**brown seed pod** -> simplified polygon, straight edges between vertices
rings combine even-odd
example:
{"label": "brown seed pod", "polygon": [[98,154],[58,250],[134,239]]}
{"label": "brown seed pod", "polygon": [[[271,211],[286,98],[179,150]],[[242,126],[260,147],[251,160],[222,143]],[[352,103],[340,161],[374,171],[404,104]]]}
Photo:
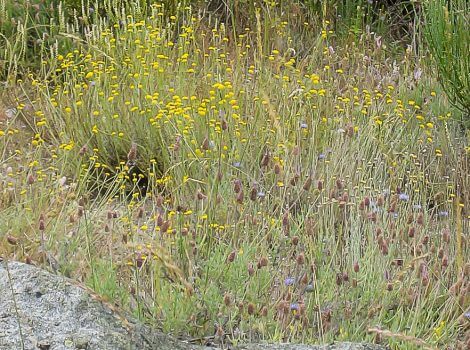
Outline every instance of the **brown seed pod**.
{"label": "brown seed pod", "polygon": [[163,207],[164,200],[163,196],[159,195],[158,195],[156,199],[156,207],[160,209],[164,208]]}
{"label": "brown seed pod", "polygon": [[305,257],[303,253],[299,253],[296,258],[296,261],[298,265],[303,265],[305,262]]}
{"label": "brown seed pod", "polygon": [[223,300],[225,305],[225,306],[229,307],[230,306],[232,302],[230,294],[226,293],[225,292]]}
{"label": "brown seed pod", "polygon": [[420,212],[418,215],[417,220],[417,224],[422,225],[420,226],[424,225],[424,217],[423,213]]}
{"label": "brown seed pod", "polygon": [[256,201],[258,193],[258,192],[257,188],[253,186],[250,192],[250,200],[252,201]]}
{"label": "brown seed pod", "polygon": [[323,182],[322,180],[318,180],[317,183],[317,189],[320,191],[322,191],[324,187],[323,186]]}
{"label": "brown seed pod", "polygon": [[311,176],[309,176],[304,183],[303,188],[303,190],[308,191],[310,190],[313,180]]}
{"label": "brown seed pod", "polygon": [[170,223],[167,219],[166,222],[165,220],[161,226],[160,230],[162,233],[166,233],[168,230],[170,226]]}
{"label": "brown seed pod", "polygon": [[249,303],[247,307],[247,312],[250,316],[255,314],[255,305],[253,303]]}
{"label": "brown seed pod", "polygon": [[443,229],[442,235],[442,239],[445,243],[449,243],[450,241],[450,229],[448,228],[444,228],[446,229]]}
{"label": "brown seed pod", "polygon": [[262,310],[261,308],[261,315],[262,317],[266,317],[268,314],[268,308],[266,306],[263,306]]}
{"label": "brown seed pod", "polygon": [[243,204],[244,198],[244,193],[242,189],[237,195],[236,198],[237,203],[242,204]]}
{"label": "brown seed pod", "polygon": [[31,174],[29,174],[27,178],[27,184],[31,186],[33,183],[34,185],[35,179],[35,177]]}
{"label": "brown seed pod", "polygon": [[242,185],[241,180],[237,179],[235,179],[233,183],[234,185],[233,189],[236,194],[240,193],[242,190]]}
{"label": "brown seed pod", "polygon": [[88,151],[88,147],[85,145],[84,145],[80,148],[79,152],[79,156],[84,156]]}
{"label": "brown seed pod", "polygon": [[203,200],[207,198],[207,196],[203,193],[201,192],[203,191],[198,190],[197,194],[196,196],[198,200]]}
{"label": "brown seed pod", "polygon": [[140,219],[142,219],[144,215],[144,211],[145,212],[143,207],[139,207],[137,214],[137,218]]}
{"label": "brown seed pod", "polygon": [[262,158],[260,162],[260,166],[262,167],[266,167],[268,166],[270,161],[270,157],[269,152],[265,152],[262,157]]}
{"label": "brown seed pod", "polygon": [[261,257],[258,262],[258,267],[259,269],[263,267],[266,267],[268,264],[268,259],[265,257]]}
{"label": "brown seed pod", "polygon": [[296,184],[297,184],[300,177],[300,173],[296,172],[293,176],[290,181],[290,183],[292,186],[296,186]]}
{"label": "brown seed pod", "polygon": [[255,271],[253,266],[254,265],[250,263],[248,266],[248,273],[250,277],[254,275]]}
{"label": "brown seed pod", "polygon": [[9,235],[7,237],[7,242],[12,245],[16,245],[18,243],[18,239],[16,237]]}
{"label": "brown seed pod", "polygon": [[341,179],[337,179],[336,182],[336,186],[338,190],[342,190],[344,188],[343,181],[342,183]]}
{"label": "brown seed pod", "polygon": [[230,252],[227,258],[227,262],[230,263],[232,263],[235,259],[236,255],[236,251],[231,251],[233,252]]}
{"label": "brown seed pod", "polygon": [[132,142],[130,149],[127,155],[128,163],[132,164],[135,163],[135,162],[137,158],[137,144],[134,142]]}
{"label": "brown seed pod", "polygon": [[201,145],[201,149],[205,151],[209,150],[209,145],[210,145],[208,137],[205,137]]}

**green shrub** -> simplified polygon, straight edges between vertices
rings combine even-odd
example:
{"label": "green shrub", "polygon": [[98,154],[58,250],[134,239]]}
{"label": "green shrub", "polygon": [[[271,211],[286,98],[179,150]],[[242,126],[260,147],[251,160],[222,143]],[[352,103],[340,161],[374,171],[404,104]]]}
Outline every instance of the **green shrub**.
{"label": "green shrub", "polygon": [[424,32],[426,41],[431,55],[431,59],[436,69],[440,83],[447,94],[452,103],[465,114],[465,124],[470,127],[470,58],[469,54],[470,50],[470,33],[469,29],[470,9],[470,3],[465,0],[431,0],[425,4],[424,9],[426,23]]}

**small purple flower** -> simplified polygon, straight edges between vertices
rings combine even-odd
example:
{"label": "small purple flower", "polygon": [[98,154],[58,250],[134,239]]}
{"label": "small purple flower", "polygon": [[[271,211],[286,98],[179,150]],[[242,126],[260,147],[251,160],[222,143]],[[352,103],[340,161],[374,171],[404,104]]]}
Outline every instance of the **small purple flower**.
{"label": "small purple flower", "polygon": [[319,153],[318,159],[321,160],[325,159],[326,157],[327,156],[323,153],[321,153],[320,155]]}
{"label": "small purple flower", "polygon": [[241,163],[239,162],[234,162],[233,165],[235,168],[240,168],[241,167]]}
{"label": "small purple flower", "polygon": [[408,201],[409,199],[409,195],[408,195],[405,193],[400,193],[399,195],[399,199],[403,201]]}
{"label": "small purple flower", "polygon": [[307,129],[308,127],[307,123],[303,122],[301,123],[300,124],[300,128],[303,129]]}
{"label": "small purple flower", "polygon": [[299,304],[297,303],[291,303],[290,308],[292,311],[298,311],[299,309]]}
{"label": "small purple flower", "polygon": [[447,211],[439,211],[438,214],[438,216],[444,218],[449,216],[449,212]]}
{"label": "small purple flower", "polygon": [[414,204],[416,205],[413,205],[413,209],[417,210],[421,210],[422,209],[422,205],[418,204]]}
{"label": "small purple flower", "polygon": [[260,198],[264,198],[265,197],[265,193],[261,191],[257,193],[257,197]]}
{"label": "small purple flower", "polygon": [[285,279],[284,282],[284,283],[286,286],[290,286],[294,284],[295,283],[295,279],[291,277],[289,277]]}
{"label": "small purple flower", "polygon": [[467,310],[464,314],[464,317],[468,320],[470,320],[470,309],[468,312]]}

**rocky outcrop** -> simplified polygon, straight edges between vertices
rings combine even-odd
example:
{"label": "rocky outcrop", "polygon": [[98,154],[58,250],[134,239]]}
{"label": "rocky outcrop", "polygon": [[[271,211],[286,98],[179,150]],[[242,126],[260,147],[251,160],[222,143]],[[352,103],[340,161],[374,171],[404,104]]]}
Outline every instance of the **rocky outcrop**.
{"label": "rocky outcrop", "polygon": [[[85,289],[80,287],[63,277],[51,274],[33,266],[16,262],[1,262],[0,267],[0,350],[28,349],[55,350],[85,349],[90,350],[144,350],[148,349],[169,350],[204,350],[212,349],[179,341],[128,318],[123,317],[111,307],[95,298]],[[344,343],[324,346],[247,344],[236,348],[240,350],[275,350],[279,349],[296,350],[379,350],[383,348],[374,345]]]}

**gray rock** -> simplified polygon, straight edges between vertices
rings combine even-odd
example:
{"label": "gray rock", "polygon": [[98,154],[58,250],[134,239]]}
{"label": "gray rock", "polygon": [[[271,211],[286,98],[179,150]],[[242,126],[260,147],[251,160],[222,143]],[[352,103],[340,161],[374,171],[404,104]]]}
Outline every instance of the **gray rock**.
{"label": "gray rock", "polygon": [[[63,277],[51,274],[33,266],[16,262],[1,262],[0,267],[0,350],[28,349],[53,350],[85,349],[90,350],[145,350],[149,349],[168,350],[206,350],[211,349],[179,341],[128,318],[124,318],[109,306],[92,297],[89,292]],[[242,345],[235,348],[241,350],[380,350],[385,348],[373,345],[345,343],[317,346],[278,344],[252,344]]]}
{"label": "gray rock", "polygon": [[90,297],[87,291],[73,284],[64,277],[54,275],[33,266],[16,262],[9,262],[7,267],[4,261],[0,266],[0,349],[39,349],[56,350],[85,349],[89,350],[100,349],[106,350],[149,349],[175,350],[184,349],[202,349],[196,346],[179,342],[165,335],[139,324],[132,320],[122,318],[101,302]]}

